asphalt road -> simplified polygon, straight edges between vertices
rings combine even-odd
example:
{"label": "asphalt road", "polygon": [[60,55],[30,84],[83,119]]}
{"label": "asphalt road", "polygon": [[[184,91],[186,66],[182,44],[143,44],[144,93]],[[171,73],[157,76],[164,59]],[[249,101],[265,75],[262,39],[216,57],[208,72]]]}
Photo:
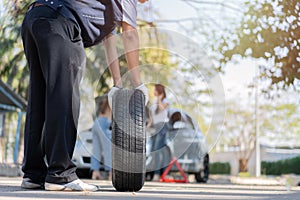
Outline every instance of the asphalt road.
{"label": "asphalt road", "polygon": [[295,200],[300,199],[300,187],[296,187],[288,188],[284,186],[252,186],[242,185],[224,184],[215,182],[209,182],[205,184],[190,183],[186,184],[149,182],[146,182],[145,185],[141,191],[136,193],[126,192],[116,192],[110,181],[100,181],[84,180],[84,181],[101,186],[101,191],[95,192],[52,192],[41,190],[25,190],[20,188],[21,178],[14,178],[0,177],[0,200],[49,200],[53,199],[58,200],[62,199],[67,200],[84,199],[88,200],[93,199],[105,199],[109,200],[116,199],[128,200],[135,199],[151,200],[170,199],[178,200],[181,199],[221,199],[232,200],[236,199],[243,200],[241,199],[253,200],[251,199],[267,200],[276,199]]}

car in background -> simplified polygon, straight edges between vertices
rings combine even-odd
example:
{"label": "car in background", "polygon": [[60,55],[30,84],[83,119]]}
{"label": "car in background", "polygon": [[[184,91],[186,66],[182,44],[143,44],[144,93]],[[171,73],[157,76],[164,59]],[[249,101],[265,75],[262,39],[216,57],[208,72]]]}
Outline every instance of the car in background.
{"label": "car in background", "polygon": [[[182,111],[178,110],[170,110],[169,115],[168,130],[166,134],[167,139],[166,146],[167,147],[162,150],[167,151],[168,158],[164,158],[166,159],[168,164],[174,157],[179,162],[184,172],[188,174],[194,174],[196,182],[207,182],[209,175],[209,158],[208,147],[205,136],[204,136],[195,120],[186,113]],[[150,170],[153,170],[154,160],[149,149],[151,149],[151,141],[148,136],[147,143],[147,154],[146,167],[147,171],[146,180],[152,180],[154,172]],[[172,165],[171,171],[178,171],[177,167]]]}
{"label": "car in background", "polygon": [[[204,136],[195,120],[194,120],[185,112],[177,110],[171,110],[169,113],[169,118],[167,136],[167,147],[165,149],[169,158],[165,159],[167,165],[175,156],[186,174],[194,174],[196,182],[207,182],[209,175],[209,160],[208,147],[205,136]],[[77,176],[86,178],[90,177],[90,171],[92,151],[92,129],[80,132],[79,132],[76,143],[72,160],[77,165]],[[146,180],[152,180],[154,174],[152,170],[154,160],[151,155],[150,148],[151,150],[151,142],[150,137],[147,137],[146,152],[147,157],[146,162]],[[171,169],[173,172],[178,170],[174,165]]]}
{"label": "car in background", "polygon": [[91,157],[92,155],[92,139],[93,137],[91,129],[84,131],[78,133],[77,139],[75,145],[74,151],[72,159],[73,163],[75,163],[77,167],[77,172],[76,170],[77,175],[81,178],[89,178],[90,176]]}
{"label": "car in background", "polygon": [[[73,155],[72,160],[76,165],[77,167],[76,174],[81,178],[90,178],[91,176],[91,170],[90,172],[91,162],[93,141],[93,137],[92,128],[89,129],[84,131],[82,131],[78,133]],[[96,115],[98,115],[98,113],[102,109],[100,109],[107,98],[107,95],[102,95],[104,96],[99,96],[95,98],[96,108]],[[101,166],[100,170],[104,170],[104,168],[102,164],[103,156],[100,162]]]}

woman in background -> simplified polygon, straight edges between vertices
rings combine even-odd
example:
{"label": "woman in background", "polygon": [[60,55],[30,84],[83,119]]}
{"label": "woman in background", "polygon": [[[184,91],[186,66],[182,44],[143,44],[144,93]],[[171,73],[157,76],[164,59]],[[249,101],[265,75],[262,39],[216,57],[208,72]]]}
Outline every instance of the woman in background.
{"label": "woman in background", "polygon": [[93,138],[93,147],[91,161],[92,179],[95,180],[103,179],[103,178],[100,173],[101,162],[101,158],[103,155],[104,169],[109,175],[107,179],[111,179],[112,154],[111,145],[112,147],[111,141],[112,137],[111,130],[111,110],[109,106],[107,97],[105,97],[105,101],[101,104],[100,102],[100,111],[98,115],[92,128]]}
{"label": "woman in background", "polygon": [[154,162],[154,175],[153,179],[154,181],[158,181],[163,172],[165,167],[168,164],[166,152],[164,148],[166,145],[166,139],[167,125],[169,120],[168,115],[168,109],[169,103],[166,97],[165,87],[163,85],[159,84],[155,84],[154,95],[157,99],[155,104],[150,107],[150,115],[149,122],[147,126],[147,128],[153,127],[155,130],[155,134],[151,137],[152,143],[151,153],[153,154]]}

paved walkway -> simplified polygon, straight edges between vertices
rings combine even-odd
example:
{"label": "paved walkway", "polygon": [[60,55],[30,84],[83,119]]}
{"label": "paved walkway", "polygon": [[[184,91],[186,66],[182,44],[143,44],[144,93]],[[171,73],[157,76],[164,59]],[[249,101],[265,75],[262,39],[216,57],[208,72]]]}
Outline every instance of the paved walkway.
{"label": "paved walkway", "polygon": [[109,200],[114,199],[130,200],[133,199],[152,200],[171,199],[175,200],[188,199],[231,199],[238,200],[245,199],[249,200],[254,199],[265,199],[263,200],[272,199],[282,199],[291,200],[300,199],[300,187],[293,187],[289,188],[285,186],[254,186],[225,184],[219,184],[214,181],[207,184],[197,184],[197,183],[181,184],[147,182],[141,191],[136,193],[126,192],[116,192],[109,181],[100,181],[84,180],[87,182],[99,185],[103,188],[98,192],[52,192],[41,190],[25,190],[20,188],[21,178],[12,178],[0,177],[0,200],[48,200],[53,199],[58,200],[63,199],[67,200],[84,199],[90,200],[91,199],[105,199]]}

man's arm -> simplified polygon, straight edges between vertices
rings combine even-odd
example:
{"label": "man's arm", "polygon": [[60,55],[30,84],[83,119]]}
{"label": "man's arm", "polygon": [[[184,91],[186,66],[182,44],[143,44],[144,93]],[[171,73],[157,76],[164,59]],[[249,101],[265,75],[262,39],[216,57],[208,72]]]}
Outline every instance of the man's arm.
{"label": "man's arm", "polygon": [[124,45],[125,54],[127,63],[131,78],[133,86],[136,87],[140,85],[141,83],[139,68],[139,38],[137,30],[126,22],[122,22],[122,33],[123,31],[122,37]]}
{"label": "man's arm", "polygon": [[122,88],[123,86],[121,78],[119,63],[118,56],[116,48],[116,44],[115,37],[114,38],[113,34],[109,34],[105,39],[104,41],[105,53],[108,66],[113,79],[113,84],[119,88]]}

